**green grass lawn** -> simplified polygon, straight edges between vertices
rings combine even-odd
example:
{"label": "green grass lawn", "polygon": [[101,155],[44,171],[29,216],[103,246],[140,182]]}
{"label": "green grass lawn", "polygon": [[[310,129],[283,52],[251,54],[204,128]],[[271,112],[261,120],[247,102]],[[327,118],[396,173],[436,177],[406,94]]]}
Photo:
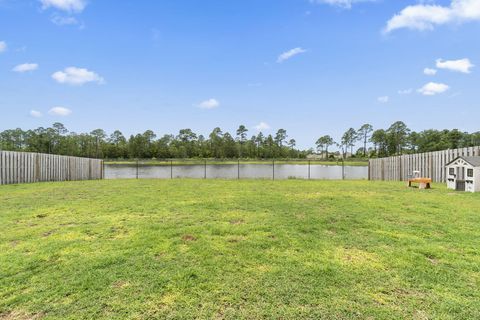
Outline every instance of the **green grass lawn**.
{"label": "green grass lawn", "polygon": [[438,184],[429,192],[406,188],[403,183],[331,181],[298,181],[134,180],[99,181],[0,186],[0,319],[302,319],[480,319],[480,194],[455,193]]}

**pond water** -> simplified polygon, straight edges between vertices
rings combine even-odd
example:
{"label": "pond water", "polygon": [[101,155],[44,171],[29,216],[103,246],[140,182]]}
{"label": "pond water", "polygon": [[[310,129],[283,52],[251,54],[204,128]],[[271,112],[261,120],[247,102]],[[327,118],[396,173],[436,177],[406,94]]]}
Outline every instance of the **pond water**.
{"label": "pond water", "polygon": [[[342,166],[311,165],[309,170],[309,165],[287,164],[209,164],[206,166],[201,164],[199,165],[173,165],[172,167],[167,165],[140,165],[138,168],[138,178],[155,179],[187,178],[230,179],[302,179],[337,180],[342,179],[342,172],[343,170],[345,179],[353,180],[368,179],[368,167],[358,166],[345,166],[342,171]],[[134,164],[105,164],[105,179],[133,179],[137,178],[137,166]]]}

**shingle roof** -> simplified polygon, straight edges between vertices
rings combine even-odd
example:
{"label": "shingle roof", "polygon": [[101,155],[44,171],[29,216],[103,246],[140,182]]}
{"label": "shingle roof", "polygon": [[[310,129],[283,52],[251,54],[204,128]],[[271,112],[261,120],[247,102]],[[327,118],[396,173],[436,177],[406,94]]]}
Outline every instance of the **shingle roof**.
{"label": "shingle roof", "polygon": [[480,156],[459,156],[450,162],[445,166],[447,166],[459,159],[462,159],[471,165],[475,167],[480,167]]}

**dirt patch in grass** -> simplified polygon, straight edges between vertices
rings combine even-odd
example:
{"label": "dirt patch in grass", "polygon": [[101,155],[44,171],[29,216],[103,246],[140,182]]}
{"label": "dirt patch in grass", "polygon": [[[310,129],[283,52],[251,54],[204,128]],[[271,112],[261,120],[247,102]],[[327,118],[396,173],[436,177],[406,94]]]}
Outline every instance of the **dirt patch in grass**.
{"label": "dirt patch in grass", "polygon": [[245,224],[243,223],[246,222],[242,219],[233,219],[235,220],[231,220],[230,223],[230,224],[235,225]]}
{"label": "dirt patch in grass", "polygon": [[162,252],[154,254],[154,259],[156,260],[160,260],[166,255]]}
{"label": "dirt patch in grass", "polygon": [[129,286],[131,284],[128,281],[120,280],[117,281],[112,284],[113,289],[114,288],[124,288]]}
{"label": "dirt patch in grass", "polygon": [[195,241],[198,239],[195,236],[191,235],[184,235],[183,237],[182,235],[182,240],[186,242],[190,242]]}
{"label": "dirt patch in grass", "polygon": [[44,315],[40,314],[36,314],[32,315],[22,311],[12,311],[10,312],[4,313],[0,313],[0,320],[35,320],[42,319]]}
{"label": "dirt patch in grass", "polygon": [[10,242],[10,246],[13,248],[17,246],[20,242],[20,240],[13,240],[11,241]]}
{"label": "dirt patch in grass", "polygon": [[433,265],[437,265],[439,264],[439,260],[433,257],[426,257],[427,260]]}
{"label": "dirt patch in grass", "polygon": [[41,235],[44,237],[47,237],[53,234],[56,230],[51,230],[47,232],[45,232]]}
{"label": "dirt patch in grass", "polygon": [[241,236],[234,236],[230,237],[226,240],[230,243],[237,243],[245,240],[245,237]]}
{"label": "dirt patch in grass", "polygon": [[336,258],[340,260],[344,264],[350,266],[361,268],[367,268],[381,269],[382,265],[375,254],[355,248],[337,248],[335,254]]}

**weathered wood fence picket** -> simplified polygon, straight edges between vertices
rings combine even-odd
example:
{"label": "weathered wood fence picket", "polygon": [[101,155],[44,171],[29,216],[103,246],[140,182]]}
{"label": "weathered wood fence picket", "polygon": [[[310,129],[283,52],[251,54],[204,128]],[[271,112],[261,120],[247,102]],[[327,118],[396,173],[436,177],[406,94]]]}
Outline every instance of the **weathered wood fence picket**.
{"label": "weathered wood fence picket", "polygon": [[441,151],[406,155],[396,156],[387,158],[373,159],[369,160],[369,180],[380,180],[403,181],[407,180],[410,175],[415,171],[420,171],[421,176],[431,178],[433,182],[437,182],[441,183],[446,182],[446,174],[445,165],[459,156],[480,156],[480,147],[468,147],[470,148],[452,149]]}
{"label": "weathered wood fence picket", "polygon": [[0,151],[0,185],[8,184],[31,183],[35,182],[58,181],[91,180],[100,179],[104,179],[103,160],[74,157],[56,155],[32,153],[4,151]]}

